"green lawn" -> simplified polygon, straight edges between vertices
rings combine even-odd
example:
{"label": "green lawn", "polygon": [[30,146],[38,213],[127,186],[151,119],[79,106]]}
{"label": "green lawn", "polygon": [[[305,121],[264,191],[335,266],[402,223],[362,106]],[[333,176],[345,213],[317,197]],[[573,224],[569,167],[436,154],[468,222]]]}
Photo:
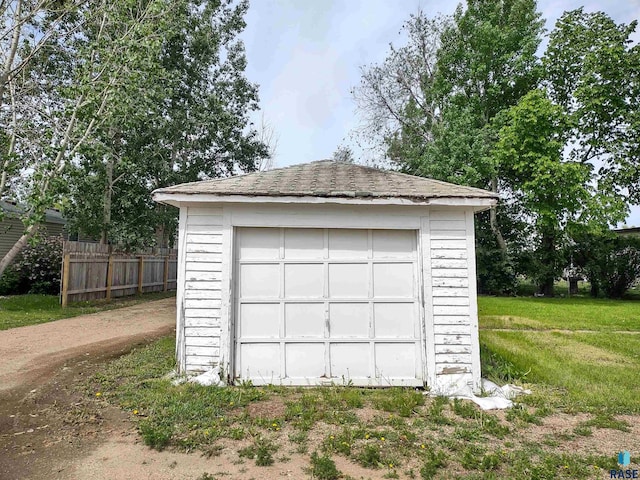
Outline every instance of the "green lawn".
{"label": "green lawn", "polygon": [[159,293],[145,294],[144,296],[128,297],[108,303],[104,301],[80,302],[72,304],[64,309],[60,307],[58,296],[32,294],[6,297],[0,297],[0,331],[12,328],[43,323],[70,317],[134,305],[142,302],[164,298],[175,295],[175,291],[166,293]]}
{"label": "green lawn", "polygon": [[612,300],[575,297],[569,298],[499,297],[481,297],[478,300],[481,329],[494,329],[499,328],[533,330],[547,330],[551,329],[570,330],[590,330],[603,332],[624,331],[640,331],[640,301],[630,300]]}
{"label": "green lawn", "polygon": [[501,369],[509,375],[534,384],[533,389],[537,393],[527,400],[532,403],[543,402],[568,411],[623,413],[640,413],[640,343],[640,302],[576,298],[545,299],[541,298],[506,298],[480,297],[479,302],[481,344],[485,360],[491,355],[496,365],[485,365],[485,372],[500,377]]}

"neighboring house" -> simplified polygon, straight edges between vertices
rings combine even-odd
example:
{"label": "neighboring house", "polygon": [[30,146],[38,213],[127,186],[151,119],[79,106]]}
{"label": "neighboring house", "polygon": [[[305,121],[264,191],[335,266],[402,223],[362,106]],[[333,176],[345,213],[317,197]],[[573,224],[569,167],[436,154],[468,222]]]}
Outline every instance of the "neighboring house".
{"label": "neighboring house", "polygon": [[[0,258],[2,258],[11,248],[24,232],[25,227],[21,220],[21,214],[25,211],[22,207],[14,203],[0,200],[0,207],[3,213],[0,223]],[[66,231],[65,229],[66,221],[58,210],[48,209],[45,213],[45,221],[40,228],[40,232],[49,236],[55,236],[64,235],[66,238]]]}
{"label": "neighboring house", "polygon": [[628,227],[619,229],[612,230],[619,235],[624,236],[639,236],[640,238],[640,227]]}
{"label": "neighboring house", "polygon": [[439,392],[456,385],[468,384],[477,390],[481,384],[475,273],[474,213],[496,204],[496,195],[486,191],[398,173],[333,161],[321,161],[264,172],[174,186],[154,191],[154,200],[180,207],[177,309],[177,361],[180,372],[197,372],[219,365],[229,381],[249,380],[255,384],[314,385],[345,382],[366,386],[428,386]]}

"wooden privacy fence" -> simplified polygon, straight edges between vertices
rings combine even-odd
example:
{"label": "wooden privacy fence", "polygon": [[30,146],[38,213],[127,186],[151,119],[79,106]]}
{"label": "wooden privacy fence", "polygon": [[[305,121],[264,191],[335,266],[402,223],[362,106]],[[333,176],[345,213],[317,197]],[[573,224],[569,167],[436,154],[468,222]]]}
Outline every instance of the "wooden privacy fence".
{"label": "wooden privacy fence", "polygon": [[64,308],[69,302],[103,299],[153,292],[175,290],[177,283],[177,249],[159,248],[133,253],[116,252],[111,245],[69,241],[64,243],[62,265],[61,304]]}

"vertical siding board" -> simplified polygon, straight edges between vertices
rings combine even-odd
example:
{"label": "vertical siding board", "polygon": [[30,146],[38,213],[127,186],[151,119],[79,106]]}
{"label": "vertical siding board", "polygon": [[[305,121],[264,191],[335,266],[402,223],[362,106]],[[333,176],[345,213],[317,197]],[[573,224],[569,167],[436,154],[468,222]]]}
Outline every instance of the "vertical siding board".
{"label": "vertical siding board", "polygon": [[480,358],[479,335],[477,297],[476,274],[475,239],[474,220],[474,214],[473,210],[466,210],[467,228],[467,243],[469,267],[469,277],[470,285],[469,292],[470,314],[471,352],[473,386],[474,390],[479,390],[481,386],[481,369]]}
{"label": "vertical siding board", "polygon": [[188,207],[181,207],[179,217],[178,250],[176,297],[177,314],[176,323],[176,360],[179,373],[185,373],[187,368],[185,350],[185,308],[184,301],[186,257],[186,231],[188,212]]}
{"label": "vertical siding board", "polygon": [[420,249],[422,273],[423,309],[424,351],[426,367],[426,379],[428,385],[435,385],[436,377],[436,360],[435,351],[434,318],[432,288],[433,278],[432,279],[431,250],[431,233],[429,211],[420,220]]}
{"label": "vertical siding board", "polygon": [[220,352],[220,361],[222,370],[228,375],[228,380],[233,378],[231,357],[232,353],[233,299],[233,280],[232,276],[233,272],[232,268],[234,256],[234,243],[230,212],[228,208],[223,208],[222,213],[222,232],[221,239],[222,263],[220,264],[221,270],[221,300],[220,321],[221,325]]}

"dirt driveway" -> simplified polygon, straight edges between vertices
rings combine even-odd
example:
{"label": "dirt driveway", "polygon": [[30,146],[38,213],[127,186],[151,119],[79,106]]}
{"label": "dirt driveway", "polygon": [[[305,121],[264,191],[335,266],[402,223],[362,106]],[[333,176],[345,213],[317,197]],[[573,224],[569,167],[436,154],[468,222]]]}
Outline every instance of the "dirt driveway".
{"label": "dirt driveway", "polygon": [[175,326],[175,298],[168,298],[162,300],[144,303],[133,306],[36,325],[0,331],[0,393],[44,379],[66,360],[88,353],[97,352],[103,353],[144,340],[169,334]]}
{"label": "dirt driveway", "polygon": [[[127,416],[115,408],[100,408],[99,402],[78,390],[79,386],[102,362],[125,353],[135,346],[175,332],[175,297],[123,308],[36,325],[0,331],[0,480],[37,479],[79,479],[73,468],[77,460],[86,457],[117,431],[117,435],[132,432],[132,425]],[[100,478],[112,478],[107,472]]]}

